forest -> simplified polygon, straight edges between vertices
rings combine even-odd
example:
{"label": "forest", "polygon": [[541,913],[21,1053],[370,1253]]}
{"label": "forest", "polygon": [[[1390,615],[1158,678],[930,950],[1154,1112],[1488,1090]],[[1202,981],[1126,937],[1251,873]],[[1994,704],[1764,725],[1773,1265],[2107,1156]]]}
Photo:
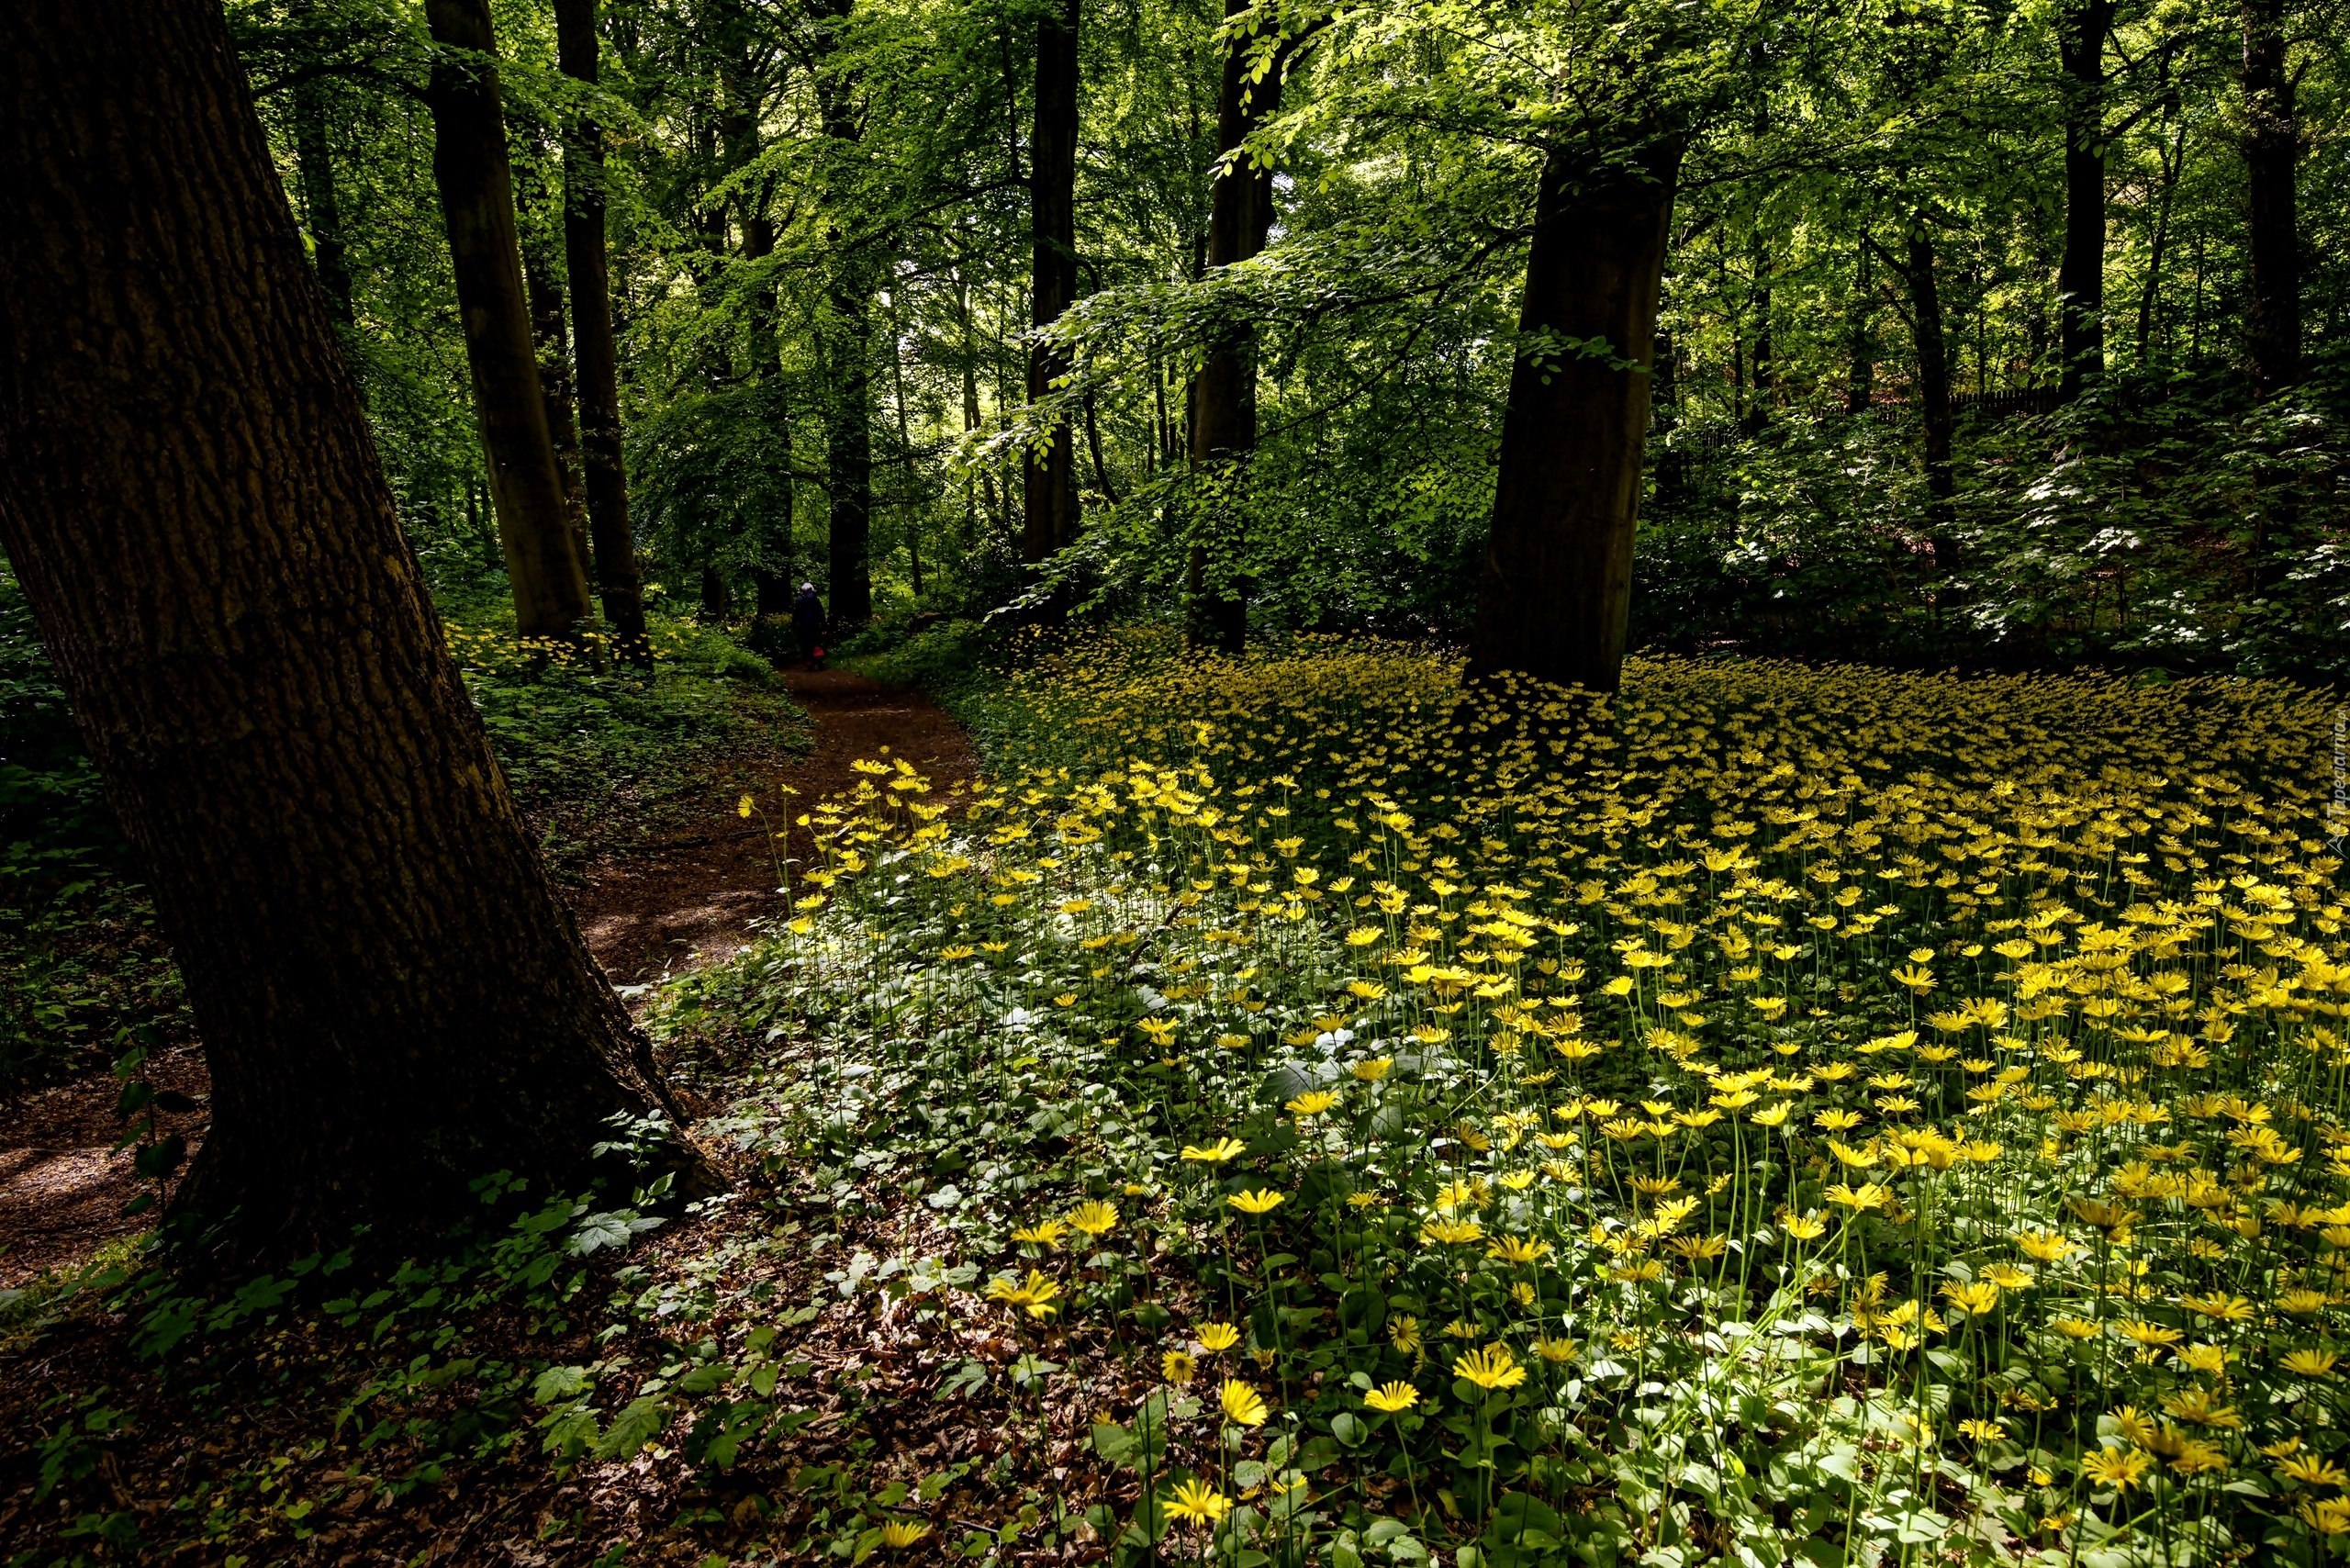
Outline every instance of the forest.
{"label": "forest", "polygon": [[2350,352],[2345,13],[2313,0],[95,0],[0,15],[0,1565],[1045,1563],[1253,1568],[2308,1564],[2350,1560]]}

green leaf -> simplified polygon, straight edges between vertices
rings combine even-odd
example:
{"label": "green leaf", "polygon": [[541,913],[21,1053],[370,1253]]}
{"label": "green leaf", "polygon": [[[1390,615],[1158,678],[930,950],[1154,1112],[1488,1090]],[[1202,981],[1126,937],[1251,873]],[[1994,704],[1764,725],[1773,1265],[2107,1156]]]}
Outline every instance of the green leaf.
{"label": "green leaf", "polygon": [[627,1459],[635,1455],[666,1427],[668,1417],[666,1402],[657,1395],[643,1395],[633,1400],[616,1416],[594,1448],[595,1457],[603,1460]]}

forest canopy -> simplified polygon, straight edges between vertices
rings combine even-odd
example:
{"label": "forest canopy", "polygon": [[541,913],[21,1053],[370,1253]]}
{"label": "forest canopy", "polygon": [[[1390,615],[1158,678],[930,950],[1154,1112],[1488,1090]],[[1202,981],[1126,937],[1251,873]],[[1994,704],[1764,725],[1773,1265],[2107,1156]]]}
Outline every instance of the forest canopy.
{"label": "forest canopy", "polygon": [[[843,626],[1033,606],[1204,623],[1265,634],[1315,627],[1466,639],[1474,619],[1515,372],[1642,364],[1629,645],[2008,664],[2081,659],[2332,675],[2342,666],[2341,369],[2326,331],[2344,308],[2337,59],[2316,8],[2076,0],[2021,5],[1281,4],[615,1],[600,10],[601,71],[591,84],[558,68],[556,17],[538,4],[492,6],[520,250],[547,339],[563,333],[565,202],[578,203],[581,126],[598,127],[632,521],[652,590],[712,616],[778,615],[800,579],[816,581]],[[442,548],[485,551],[491,510],[432,164],[431,73],[450,59],[417,8],[363,0],[231,5],[233,28],[412,533]],[[1617,227],[1593,192],[1672,152],[1652,343],[1613,342],[1529,317],[1528,254],[1550,169],[1570,251]]]}

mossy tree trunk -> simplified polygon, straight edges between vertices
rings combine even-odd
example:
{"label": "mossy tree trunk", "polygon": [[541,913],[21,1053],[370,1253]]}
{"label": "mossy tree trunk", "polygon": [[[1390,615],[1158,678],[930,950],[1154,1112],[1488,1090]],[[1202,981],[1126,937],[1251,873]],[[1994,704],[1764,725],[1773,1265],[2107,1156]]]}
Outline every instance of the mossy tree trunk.
{"label": "mossy tree trunk", "polygon": [[[503,1168],[552,1183],[580,1182],[609,1116],[677,1112],[646,1050],[549,884],[446,647],[297,236],[218,6],[198,0],[0,10],[0,530],[184,974],[213,1077],[214,1122],[176,1202],[207,1216],[236,1213],[249,1239],[300,1247],[362,1220],[396,1227],[447,1213],[472,1177]],[[708,1171],[679,1147],[694,1186]]]}

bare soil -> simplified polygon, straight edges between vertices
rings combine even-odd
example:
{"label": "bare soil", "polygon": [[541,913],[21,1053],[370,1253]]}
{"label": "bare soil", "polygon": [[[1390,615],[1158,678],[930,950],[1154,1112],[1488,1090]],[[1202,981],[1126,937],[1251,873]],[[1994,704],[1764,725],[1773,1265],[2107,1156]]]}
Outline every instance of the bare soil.
{"label": "bare soil", "polygon": [[[778,762],[755,794],[775,830],[789,834],[769,851],[767,824],[738,816],[733,785],[714,778],[703,814],[650,846],[593,863],[565,890],[595,956],[614,985],[633,985],[733,955],[751,940],[753,920],[778,913],[776,859],[807,858],[808,830],[789,824],[822,797],[855,787],[857,758],[902,757],[930,776],[940,791],[971,778],[977,765],[968,737],[945,711],[921,694],[890,689],[849,672],[797,668],[780,677],[815,722],[815,746],[802,758]],[[144,1228],[147,1219],[120,1212],[140,1189],[129,1150],[112,1149],[125,1125],[116,1112],[122,1087],[108,1074],[97,1073],[51,1087],[0,1110],[0,1289],[21,1287],[49,1273],[71,1271],[107,1240]],[[162,1055],[150,1064],[149,1076],[176,1109],[159,1113],[157,1136],[181,1135],[193,1156],[208,1124],[209,1076],[199,1050],[186,1047]]]}

